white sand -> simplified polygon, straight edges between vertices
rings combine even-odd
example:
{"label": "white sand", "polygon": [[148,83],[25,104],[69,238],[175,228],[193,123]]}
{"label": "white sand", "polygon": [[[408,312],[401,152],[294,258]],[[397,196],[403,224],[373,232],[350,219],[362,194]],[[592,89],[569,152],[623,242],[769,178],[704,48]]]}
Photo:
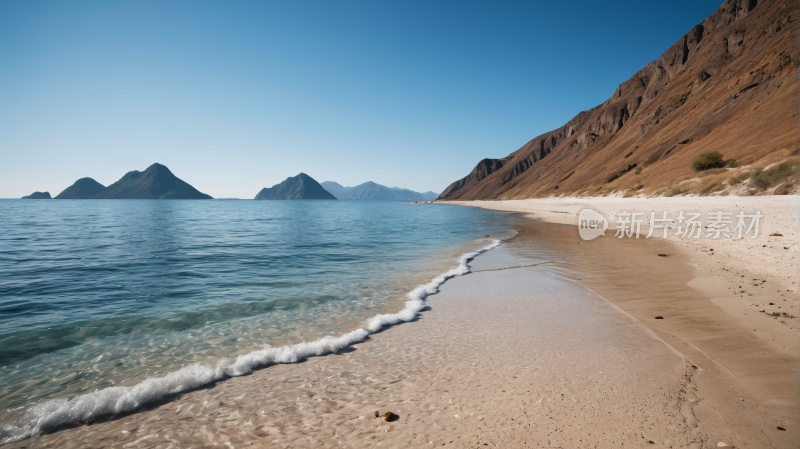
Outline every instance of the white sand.
{"label": "white sand", "polygon": [[[743,210],[749,213],[760,211],[763,215],[759,237],[755,239],[719,238],[682,239],[670,231],[668,240],[694,250],[706,250],[713,247],[716,258],[713,265],[720,267],[730,265],[743,273],[752,273],[755,277],[768,275],[782,279],[798,293],[798,251],[800,247],[799,196],[783,196],[644,198],[596,198],[540,199],[497,201],[449,202],[439,204],[458,204],[493,210],[521,212],[534,219],[546,222],[577,225],[577,218],[581,209],[589,207],[603,214],[609,219],[611,232],[606,232],[606,237],[614,237],[614,217],[621,211],[646,212],[646,223],[652,210],[659,218],[664,210],[668,212],[668,217],[675,218],[680,211],[703,212],[703,220],[709,212],[724,211],[736,214]],[[784,237],[768,237],[778,232]],[[662,233],[656,230],[654,236],[660,238]],[[647,234],[645,225],[641,238]],[[730,228],[734,229],[736,218]]]}

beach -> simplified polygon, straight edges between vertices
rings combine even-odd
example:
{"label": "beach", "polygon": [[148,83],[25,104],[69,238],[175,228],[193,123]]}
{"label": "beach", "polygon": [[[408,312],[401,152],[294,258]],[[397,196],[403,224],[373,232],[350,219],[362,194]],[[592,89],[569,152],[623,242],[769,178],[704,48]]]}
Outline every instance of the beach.
{"label": "beach", "polygon": [[[649,200],[531,200],[459,204],[523,213],[516,236],[470,261],[471,273],[447,280],[414,321],[391,327],[335,354],[310,358],[299,364],[275,365],[149,404],[125,416],[103,417],[87,425],[75,424],[7,446],[16,447],[508,447],[797,447],[797,318],[775,318],[760,310],[797,314],[796,262],[790,258],[797,246],[793,197],[748,198]],[[654,211],[666,207],[714,208],[727,201],[764,214],[764,232],[784,234],[781,238],[763,235],[743,248],[732,241],[675,242],[659,239],[615,239],[611,233],[591,241],[580,240],[575,225],[578,210],[587,205],[611,217],[621,206]],[[390,422],[374,418],[374,412],[396,414]]]}

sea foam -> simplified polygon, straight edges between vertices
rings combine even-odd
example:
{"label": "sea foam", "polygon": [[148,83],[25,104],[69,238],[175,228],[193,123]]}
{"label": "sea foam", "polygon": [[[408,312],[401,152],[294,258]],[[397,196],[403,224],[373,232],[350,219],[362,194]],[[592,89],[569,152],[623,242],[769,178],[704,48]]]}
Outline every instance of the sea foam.
{"label": "sea foam", "polygon": [[196,388],[229,377],[235,377],[251,373],[256,369],[271,365],[296,363],[311,357],[334,353],[364,340],[370,335],[390,326],[413,320],[424,306],[427,297],[438,292],[441,285],[449,279],[469,273],[469,262],[478,255],[498,246],[501,242],[495,239],[492,244],[475,251],[465,253],[460,256],[458,266],[409,292],[404,308],[397,313],[377,315],[368,320],[365,327],[336,337],[328,336],[312,342],[306,342],[274,348],[270,347],[219,361],[215,367],[198,364],[186,366],[162,377],[147,379],[134,386],[106,388],[71,398],[50,400],[32,407],[24,413],[12,424],[4,425],[0,434],[0,444],[12,443],[50,430],[60,425],[91,419],[98,416],[115,414],[132,411],[145,404],[167,396]]}

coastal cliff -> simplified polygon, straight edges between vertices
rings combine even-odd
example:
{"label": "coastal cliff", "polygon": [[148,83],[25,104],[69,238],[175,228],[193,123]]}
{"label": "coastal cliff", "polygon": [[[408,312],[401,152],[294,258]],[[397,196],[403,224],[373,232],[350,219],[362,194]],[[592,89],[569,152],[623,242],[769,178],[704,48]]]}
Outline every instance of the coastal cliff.
{"label": "coastal cliff", "polygon": [[796,119],[798,91],[798,48],[793,31],[798,15],[798,2],[742,0],[726,0],[719,9],[684,35],[656,60],[650,63],[619,86],[612,97],[597,107],[581,112],[563,126],[534,138],[516,151],[501,159],[484,159],[465,177],[452,183],[438,196],[440,200],[516,199],[632,190],[637,192],[656,193],[694,176],[690,165],[702,152],[719,151],[729,161],[737,160],[739,165],[797,155],[800,151],[800,137]]}

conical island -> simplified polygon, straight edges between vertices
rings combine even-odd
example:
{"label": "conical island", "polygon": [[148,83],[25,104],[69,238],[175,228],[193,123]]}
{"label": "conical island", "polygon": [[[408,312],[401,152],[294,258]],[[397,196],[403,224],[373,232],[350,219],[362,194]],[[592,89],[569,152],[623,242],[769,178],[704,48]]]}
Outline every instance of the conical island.
{"label": "conical island", "polygon": [[294,177],[290,177],[278,184],[270,188],[264,188],[256,195],[255,199],[260,200],[285,200],[308,199],[330,199],[335,201],[336,197],[326,190],[315,180],[304,173],[301,173]]}

